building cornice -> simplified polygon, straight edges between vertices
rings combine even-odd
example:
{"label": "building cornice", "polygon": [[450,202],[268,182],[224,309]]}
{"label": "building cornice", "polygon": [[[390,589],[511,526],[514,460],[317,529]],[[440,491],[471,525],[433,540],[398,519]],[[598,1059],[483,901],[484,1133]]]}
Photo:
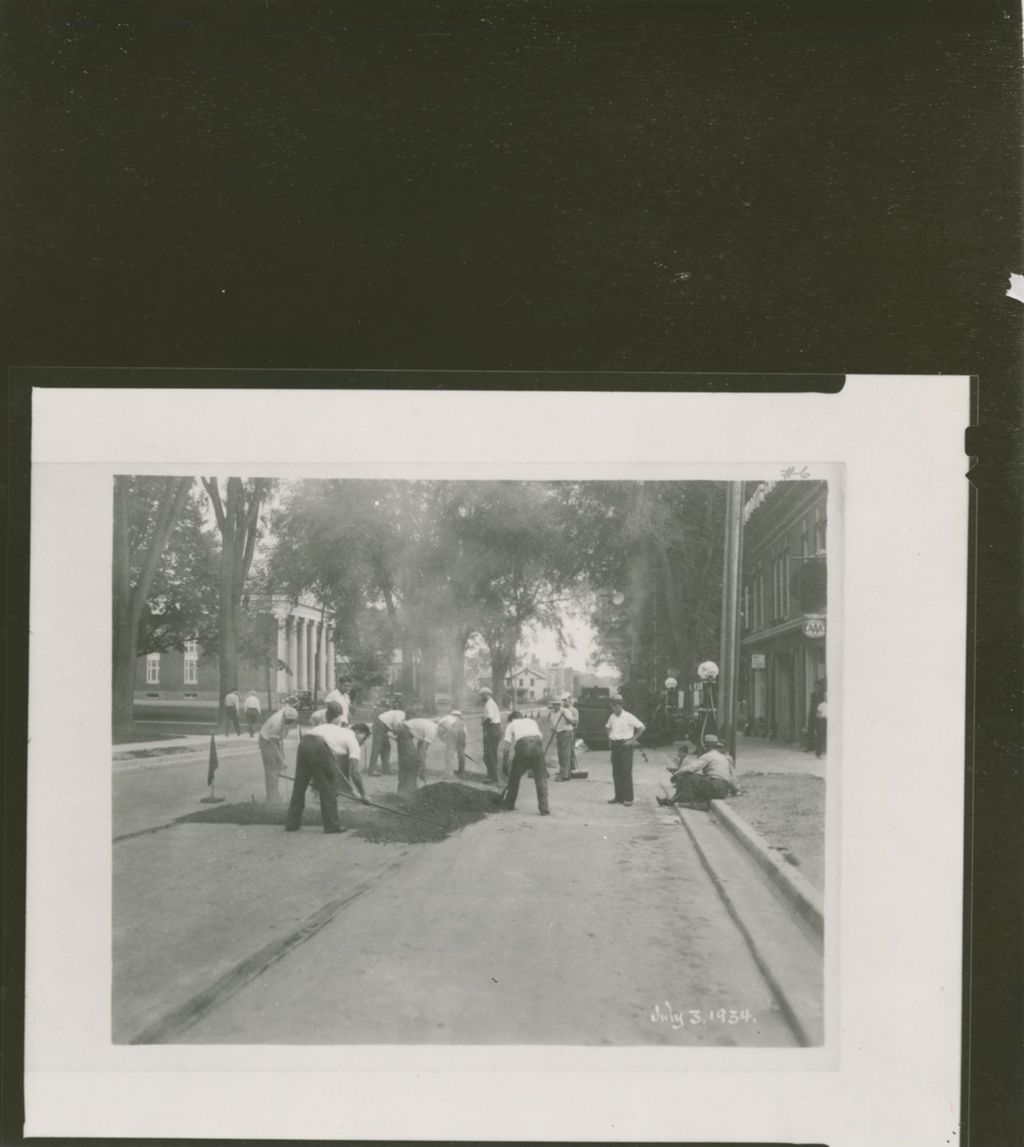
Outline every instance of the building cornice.
{"label": "building cornice", "polygon": [[806,619],[804,614],[775,625],[769,628],[760,630],[741,639],[741,647],[755,646],[778,636],[796,631],[801,632]]}

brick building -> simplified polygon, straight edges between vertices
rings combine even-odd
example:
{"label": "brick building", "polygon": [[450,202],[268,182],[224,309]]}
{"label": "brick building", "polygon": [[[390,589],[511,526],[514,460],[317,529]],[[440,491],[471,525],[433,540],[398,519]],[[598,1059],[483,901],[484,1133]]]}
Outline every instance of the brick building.
{"label": "brick building", "polygon": [[826,565],[827,511],[827,482],[802,480],[750,483],[745,491],[741,631],[741,655],[738,689],[738,726],[751,734],[793,744],[801,744],[806,737],[811,696],[817,683],[824,682],[826,671],[827,588]]}
{"label": "brick building", "polygon": [[[318,603],[310,599],[295,601],[276,595],[270,599],[251,598],[250,607],[253,613],[273,616],[276,622],[276,658],[270,649],[266,664],[255,665],[240,658],[238,683],[241,694],[255,688],[265,711],[277,708],[290,693],[315,690],[321,697],[336,685],[337,657],[332,634],[333,616],[330,610],[324,614]],[[136,704],[155,705],[219,706],[219,666],[216,654],[204,651],[196,641],[186,643],[185,651],[174,650],[140,656],[137,661],[134,696]]]}

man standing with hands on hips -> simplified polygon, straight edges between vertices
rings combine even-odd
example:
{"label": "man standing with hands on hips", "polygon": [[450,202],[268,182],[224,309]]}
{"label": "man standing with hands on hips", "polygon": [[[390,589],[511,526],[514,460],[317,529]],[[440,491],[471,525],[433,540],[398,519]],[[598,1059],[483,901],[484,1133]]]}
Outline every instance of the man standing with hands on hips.
{"label": "man standing with hands on hips", "polygon": [[498,782],[498,750],[502,735],[500,710],[493,698],[492,690],[486,686],[478,690],[484,701],[484,707],[482,720],[483,728],[483,754],[489,782]]}
{"label": "man standing with hands on hips", "polygon": [[548,718],[553,730],[559,765],[559,774],[554,780],[563,782],[570,780],[573,763],[575,731],[579,721],[579,713],[572,704],[571,694],[566,693],[561,696],[560,702],[551,702]]}
{"label": "man standing with hands on hips", "polygon": [[644,724],[632,714],[624,710],[622,697],[612,697],[612,712],[606,724],[610,744],[614,794],[610,804],[621,804],[627,807],[632,805],[634,796],[632,774],[634,748],[645,730]]}

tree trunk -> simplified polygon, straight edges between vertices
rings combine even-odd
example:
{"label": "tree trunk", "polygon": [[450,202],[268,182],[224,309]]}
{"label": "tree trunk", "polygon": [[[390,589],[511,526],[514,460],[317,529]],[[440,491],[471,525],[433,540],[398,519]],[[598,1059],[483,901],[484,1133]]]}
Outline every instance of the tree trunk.
{"label": "tree trunk", "polygon": [[219,699],[218,722],[224,722],[224,700],[226,695],[237,688],[237,661],[238,619],[234,601],[234,567],[237,544],[235,536],[231,484],[233,480],[229,478],[227,529],[222,531],[222,548],[219,584],[219,640],[218,647],[219,669]]}
{"label": "tree trunk", "polygon": [[513,659],[511,654],[497,644],[493,647],[489,646],[491,662],[491,685],[495,699],[500,706],[503,702],[505,692],[508,688],[507,679],[509,672],[513,667]]}
{"label": "tree trunk", "polygon": [[415,647],[411,640],[407,637],[402,640],[401,649],[402,661],[400,679],[400,689],[403,708],[408,708],[415,698],[415,680],[414,657]]}
{"label": "tree trunk", "polygon": [[132,637],[131,616],[130,559],[128,523],[128,478],[114,477],[113,560],[113,623],[112,646],[112,722],[115,736],[124,736],[132,727],[135,666],[135,642]]}
{"label": "tree trunk", "polygon": [[420,712],[425,715],[430,715],[434,713],[436,708],[436,684],[438,651],[436,634],[431,633],[423,641],[420,646],[421,662],[419,689],[419,698]]}
{"label": "tree trunk", "polygon": [[449,629],[445,635],[445,650],[449,665],[451,702],[451,707],[462,710],[465,688],[465,650],[468,638],[463,631],[456,629]]}
{"label": "tree trunk", "polygon": [[192,477],[167,479],[160,500],[152,536],[135,586],[131,585],[131,557],[128,518],[130,496],[129,477],[117,477],[114,489],[113,623],[112,722],[118,736],[130,732],[133,721],[133,705],[139,623],[158,565],[183,508],[193,481]]}

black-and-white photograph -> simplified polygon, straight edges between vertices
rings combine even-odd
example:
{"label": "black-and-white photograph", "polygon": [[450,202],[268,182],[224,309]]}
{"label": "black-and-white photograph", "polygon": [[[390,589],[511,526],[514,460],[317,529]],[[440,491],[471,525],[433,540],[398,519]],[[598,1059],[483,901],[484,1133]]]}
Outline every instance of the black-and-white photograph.
{"label": "black-and-white photograph", "polygon": [[839,469],[792,464],[726,480],[299,478],[247,473],[117,474],[113,477],[112,722],[112,1039],[115,1044],[431,1044],[802,1048],[824,1044],[824,889],[831,854],[824,807],[840,761],[828,735],[829,689],[829,546]]}

